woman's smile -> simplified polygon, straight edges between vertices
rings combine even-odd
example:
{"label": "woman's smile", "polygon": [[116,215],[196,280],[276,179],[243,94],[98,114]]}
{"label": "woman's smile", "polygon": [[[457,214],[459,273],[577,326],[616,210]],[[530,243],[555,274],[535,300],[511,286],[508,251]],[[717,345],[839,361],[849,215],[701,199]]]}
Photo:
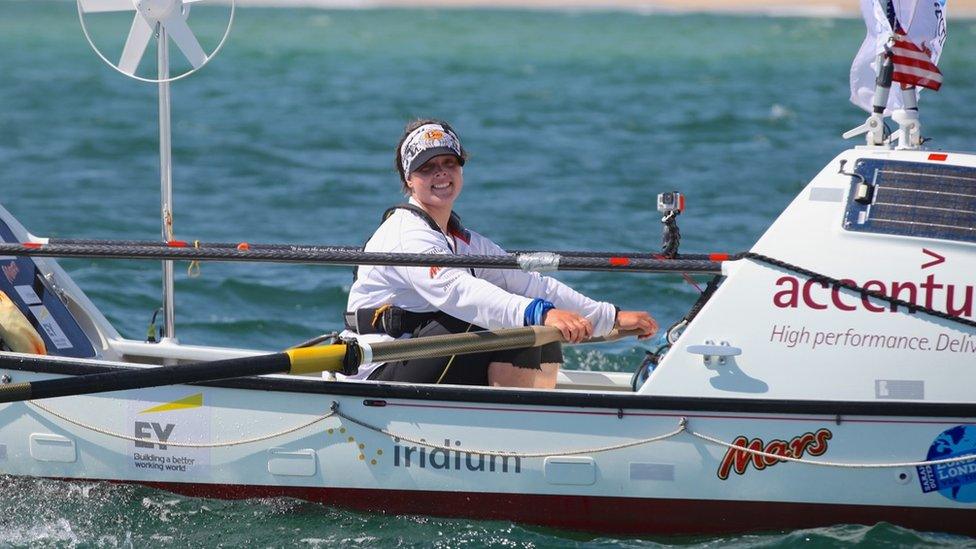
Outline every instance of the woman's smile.
{"label": "woman's smile", "polygon": [[446,223],[454,202],[459,195],[463,187],[463,169],[457,157],[452,154],[446,154],[433,157],[412,173],[407,182],[411,191],[411,196],[426,210],[430,213],[440,222]]}

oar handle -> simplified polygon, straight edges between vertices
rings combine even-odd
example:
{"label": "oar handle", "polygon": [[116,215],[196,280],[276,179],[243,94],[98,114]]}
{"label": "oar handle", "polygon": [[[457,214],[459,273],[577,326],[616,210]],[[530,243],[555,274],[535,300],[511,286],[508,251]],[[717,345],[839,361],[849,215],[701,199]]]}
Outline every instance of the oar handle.
{"label": "oar handle", "polygon": [[596,343],[610,342],[629,337],[636,337],[642,335],[642,331],[634,329],[632,330],[626,330],[614,329],[604,336],[591,338],[582,342],[583,344]]}
{"label": "oar handle", "polygon": [[[559,329],[548,326],[531,326],[527,327],[491,331],[471,332],[376,343],[369,345],[359,343],[364,355],[362,363],[399,361],[496,351],[515,348],[540,346],[563,340]],[[604,336],[587,340],[582,343],[593,343],[613,341],[621,338],[641,334],[636,330],[621,331],[616,329]]]}
{"label": "oar handle", "polygon": [[541,326],[533,326],[503,330],[461,333],[430,337],[416,338],[360,345],[364,352],[364,362],[387,362],[496,351],[506,349],[539,346],[562,339],[558,329]]}

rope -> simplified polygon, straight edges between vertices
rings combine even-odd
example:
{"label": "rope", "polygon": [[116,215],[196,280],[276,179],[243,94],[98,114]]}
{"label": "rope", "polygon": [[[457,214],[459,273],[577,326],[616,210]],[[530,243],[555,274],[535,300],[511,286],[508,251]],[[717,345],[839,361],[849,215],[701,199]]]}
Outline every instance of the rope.
{"label": "rope", "polygon": [[[805,459],[766,452],[732,444],[688,429],[687,418],[680,418],[676,429],[663,435],[616,444],[592,448],[543,452],[523,452],[488,450],[454,447],[437,444],[395,433],[352,417],[341,412],[337,401],[333,401],[329,412],[302,424],[270,434],[234,441],[207,443],[165,442],[167,446],[187,448],[212,448],[242,445],[267,440],[295,432],[334,416],[383,435],[433,449],[499,457],[537,458],[602,453],[638,446],[670,439],[684,432],[703,440],[733,450],[771,459],[824,467],[847,468],[900,468],[947,464],[975,460],[976,455],[967,455],[936,460],[890,463],[847,463]],[[31,405],[70,424],[104,435],[133,442],[145,442],[145,439],[114,432],[70,418],[35,401],[26,401]]]}
{"label": "rope", "polygon": [[[295,432],[315,424],[335,415],[335,412],[331,411],[327,414],[315,418],[305,423],[274,433],[236,441],[219,442],[209,443],[165,442],[166,446],[189,448],[214,448],[241,445],[267,440]],[[45,412],[66,422],[84,429],[115,438],[136,442],[146,442],[145,438],[139,438],[111,431],[76,420],[70,418],[35,401],[27,401],[27,403]]]}
{"label": "rope", "polygon": [[774,454],[732,444],[688,429],[687,418],[680,417],[677,429],[669,433],[649,438],[595,448],[546,452],[523,452],[488,450],[454,447],[436,444],[395,433],[349,416],[340,411],[338,402],[333,401],[331,411],[338,417],[365,428],[392,438],[409,442],[416,445],[434,449],[498,457],[536,458],[601,453],[662,441],[676,436],[684,432],[711,443],[731,449],[767,458],[810,465],[841,468],[896,468],[954,463],[976,459],[976,455],[970,455],[936,460],[893,463],[848,463],[812,460]]}
{"label": "rope", "polygon": [[[196,260],[192,260],[189,264],[187,270],[187,274],[189,278],[198,278],[201,272],[200,261]],[[200,240],[195,240],[193,245],[194,249],[200,249]]]}
{"label": "rope", "polygon": [[163,214],[165,233],[165,239],[167,242],[175,240],[173,225],[174,221],[172,212],[168,204],[166,204],[163,209]]}
{"label": "rope", "polygon": [[976,455],[968,455],[937,460],[893,463],[848,463],[806,459],[770,453],[728,443],[712,437],[693,431],[687,431],[692,435],[706,441],[731,449],[771,459],[794,462],[809,465],[840,468],[899,468],[946,464],[972,460],[976,459]]}
{"label": "rope", "polygon": [[[457,355],[451,355],[442,373],[435,382],[435,384],[441,384],[444,378],[447,374],[455,359]],[[468,333],[474,326],[473,324],[469,323],[464,333]]]}
{"label": "rope", "polygon": [[536,458],[600,453],[627,448],[664,440],[678,435],[686,429],[686,418],[681,418],[677,429],[669,433],[654,437],[607,446],[575,450],[567,450],[548,452],[523,452],[488,450],[473,449],[445,446],[393,433],[384,429],[351,417],[339,411],[339,403],[334,401],[331,410],[337,416],[357,425],[392,438],[406,441],[416,445],[440,450],[466,453],[478,455],[501,457]]}
{"label": "rope", "polygon": [[913,310],[917,310],[932,316],[971,327],[976,327],[976,322],[962,317],[952,316],[945,312],[886,295],[874,290],[868,290],[851,282],[847,282],[795,265],[765,255],[752,252],[744,252],[735,255],[736,259],[740,258],[751,259],[801,274],[816,282],[824,282],[842,288],[861,293],[867,296],[895,305],[901,306]]}

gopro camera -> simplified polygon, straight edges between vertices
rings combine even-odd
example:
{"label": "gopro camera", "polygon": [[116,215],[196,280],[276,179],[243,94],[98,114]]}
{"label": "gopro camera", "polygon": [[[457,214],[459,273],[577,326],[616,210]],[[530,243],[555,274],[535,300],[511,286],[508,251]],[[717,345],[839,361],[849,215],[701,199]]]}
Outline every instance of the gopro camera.
{"label": "gopro camera", "polygon": [[668,214],[673,212],[680,213],[685,209],[685,198],[679,191],[672,191],[670,192],[660,193],[657,197],[657,210],[663,214]]}

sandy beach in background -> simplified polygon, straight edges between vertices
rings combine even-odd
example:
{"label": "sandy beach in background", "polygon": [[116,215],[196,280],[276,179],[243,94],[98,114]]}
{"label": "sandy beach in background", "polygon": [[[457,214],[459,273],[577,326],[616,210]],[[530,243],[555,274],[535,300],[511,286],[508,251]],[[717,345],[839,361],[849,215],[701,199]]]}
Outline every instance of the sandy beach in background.
{"label": "sandy beach in background", "polygon": [[[238,4],[244,6],[291,6],[337,8],[402,7],[435,7],[458,8],[472,7],[516,9],[593,9],[624,10],[644,12],[702,12],[740,14],[760,14],[777,16],[859,17],[859,3],[855,0],[629,0],[237,0]],[[976,0],[949,0],[947,9],[950,20],[955,17],[976,17]]]}

